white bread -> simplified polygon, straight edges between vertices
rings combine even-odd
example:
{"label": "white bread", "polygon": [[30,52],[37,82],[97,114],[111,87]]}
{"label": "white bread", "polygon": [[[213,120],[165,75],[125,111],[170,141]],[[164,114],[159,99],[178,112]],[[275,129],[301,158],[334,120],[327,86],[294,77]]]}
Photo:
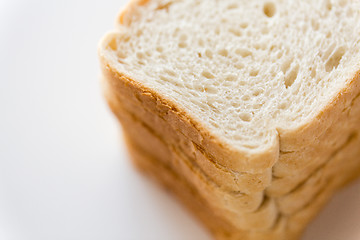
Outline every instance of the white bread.
{"label": "white bread", "polygon": [[[349,81],[359,69],[359,47],[358,36],[359,22],[356,1],[348,2],[343,7],[334,5],[331,11],[324,1],[281,1],[272,4],[276,11],[274,16],[269,17],[263,12],[267,2],[259,1],[185,1],[140,1],[143,7],[137,5],[135,1],[121,16],[122,23],[119,27],[119,31],[107,36],[104,45],[104,55],[115,70],[137,80],[146,87],[154,89],[164,97],[175,102],[182,111],[191,112],[191,117],[214,135],[231,150],[238,153],[239,158],[234,159],[226,158],[223,163],[231,165],[236,170],[255,170],[275,163],[279,146],[278,135],[290,135],[296,133],[300,147],[305,147],[299,129],[312,123],[317,116],[341,90],[350,85]],[[312,133],[308,140],[305,135],[305,145],[310,145],[316,134]],[[328,126],[324,125],[316,135],[320,135]],[[237,29],[240,36],[231,33],[233,28]],[[292,150],[297,147],[288,146],[284,151]],[[296,78],[291,80],[296,69]],[[244,157],[248,161],[238,161]],[[257,166],[255,160],[262,161]],[[242,66],[239,70],[236,65]]]}
{"label": "white bread", "polygon": [[[204,1],[191,1],[144,0],[132,1],[120,15],[117,30],[105,36],[99,48],[99,53],[102,63],[106,96],[112,109],[124,126],[124,130],[131,144],[145,150],[151,142],[158,142],[157,147],[148,148],[147,154],[163,162],[178,158],[173,170],[198,192],[202,199],[208,202],[210,211],[216,210],[220,218],[235,228],[230,235],[237,236],[235,231],[272,231],[279,221],[295,231],[281,232],[287,237],[298,235],[305,225],[340,184],[325,185],[334,174],[334,169],[350,165],[358,167],[354,154],[348,164],[332,160],[337,156],[348,156],[344,151],[352,152],[359,148],[358,140],[360,113],[359,49],[360,43],[360,10],[358,1]],[[343,176],[338,179],[342,183],[354,178],[358,171],[344,167]],[[321,192],[325,192],[321,205],[312,200],[318,196],[323,196]],[[290,220],[300,218],[302,212],[307,212],[303,220]],[[144,138],[146,130],[150,137]],[[154,149],[166,149],[158,152]]]}

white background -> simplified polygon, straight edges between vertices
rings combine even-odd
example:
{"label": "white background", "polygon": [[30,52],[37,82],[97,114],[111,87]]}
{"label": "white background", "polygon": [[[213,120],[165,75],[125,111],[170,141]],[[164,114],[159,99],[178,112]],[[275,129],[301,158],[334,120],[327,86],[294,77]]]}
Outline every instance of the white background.
{"label": "white background", "polygon": [[[125,2],[120,0],[84,1],[77,0],[65,1],[40,1],[0,0],[0,240],[117,240],[121,239],[209,240],[210,236],[173,198],[135,171],[130,164],[119,133],[120,129],[104,103],[99,84],[99,70],[97,56],[97,43],[105,32],[112,29],[115,17]],[[339,193],[309,227],[303,239],[351,240],[360,239],[360,182],[357,181]]]}

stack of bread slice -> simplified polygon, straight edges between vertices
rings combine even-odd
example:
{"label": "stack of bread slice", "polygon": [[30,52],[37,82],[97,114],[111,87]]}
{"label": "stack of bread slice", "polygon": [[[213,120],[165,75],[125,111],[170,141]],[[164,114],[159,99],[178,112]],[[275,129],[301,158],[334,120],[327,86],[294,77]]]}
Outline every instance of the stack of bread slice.
{"label": "stack of bread slice", "polygon": [[177,195],[190,208],[218,239],[298,239],[305,227],[338,188],[359,175],[360,171],[360,7],[356,1],[301,1],[181,0],[133,0],[121,13],[118,19],[117,29],[104,37],[99,47],[105,95],[112,110],[122,124],[127,143],[135,164],[143,171],[152,176]]}

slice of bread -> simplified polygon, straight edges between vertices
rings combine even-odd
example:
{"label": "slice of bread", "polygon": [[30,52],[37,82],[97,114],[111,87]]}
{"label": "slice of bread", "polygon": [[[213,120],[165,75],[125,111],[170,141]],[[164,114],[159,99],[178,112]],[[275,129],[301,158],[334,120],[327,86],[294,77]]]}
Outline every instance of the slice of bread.
{"label": "slice of bread", "polygon": [[[156,159],[166,164],[206,201],[210,211],[216,211],[220,218],[232,226],[230,236],[239,236],[235,231],[273,231],[280,222],[291,230],[282,233],[285,238],[297,235],[337,187],[357,175],[360,161],[354,154],[360,147],[358,139],[360,115],[360,5],[358,1],[345,0],[331,1],[300,1],[178,0],[132,0],[118,18],[117,29],[104,37],[98,50],[103,69],[105,94],[112,109],[124,127],[124,131],[132,145]],[[334,169],[338,169],[343,176],[333,181]],[[250,234],[247,239],[266,239],[254,237]],[[349,156],[346,161],[334,160]],[[320,196],[321,204],[314,200]]]}

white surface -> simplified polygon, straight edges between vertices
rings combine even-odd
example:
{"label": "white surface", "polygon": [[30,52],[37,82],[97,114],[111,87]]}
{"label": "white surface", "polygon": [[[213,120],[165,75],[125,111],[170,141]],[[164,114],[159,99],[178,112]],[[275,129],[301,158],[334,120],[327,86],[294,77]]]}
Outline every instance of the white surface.
{"label": "white surface", "polygon": [[[133,170],[130,164],[121,140],[118,136],[119,128],[102,99],[98,78],[100,74],[96,52],[97,44],[103,33],[112,28],[116,14],[125,1],[40,1],[0,0],[0,192],[0,240],[11,240],[94,240],[143,239],[190,240],[211,239],[206,231],[179,205],[166,193]],[[303,239],[351,240],[360,239],[360,182],[358,181],[339,193],[308,229]]]}

